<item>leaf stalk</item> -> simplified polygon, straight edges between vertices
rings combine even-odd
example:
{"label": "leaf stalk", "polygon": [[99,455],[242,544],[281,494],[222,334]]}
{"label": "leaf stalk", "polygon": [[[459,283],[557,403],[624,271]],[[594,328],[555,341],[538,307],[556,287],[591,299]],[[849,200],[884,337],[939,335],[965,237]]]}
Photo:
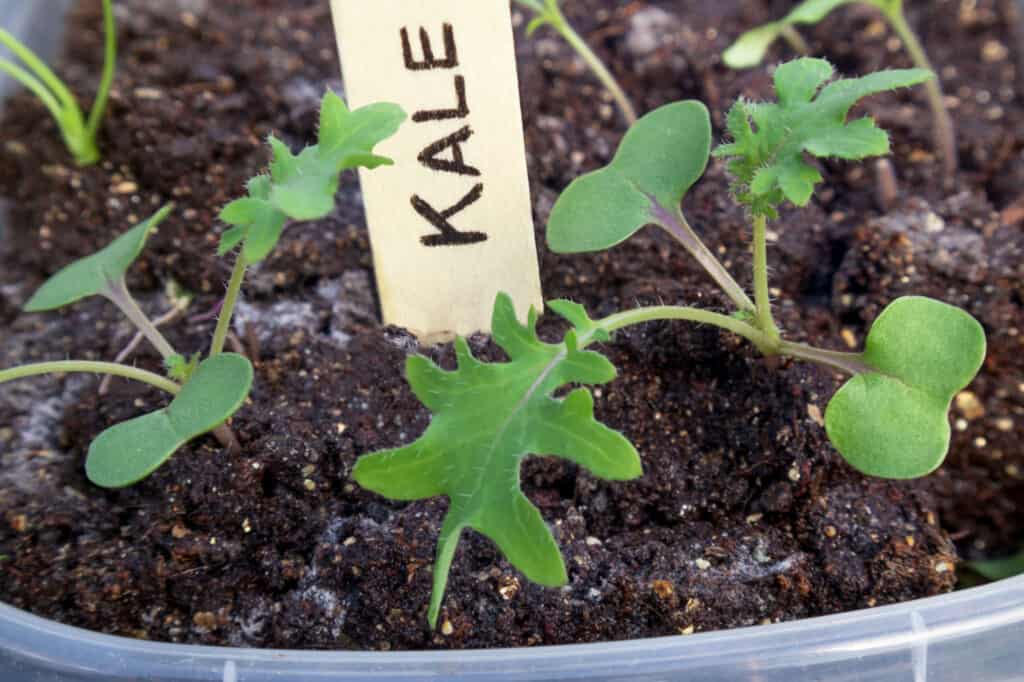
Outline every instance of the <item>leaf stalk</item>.
{"label": "leaf stalk", "polygon": [[104,292],[104,296],[118,307],[121,311],[155,348],[165,360],[176,354],[175,350],[153,323],[141,309],[127,288],[124,278],[122,277],[110,283],[109,288]]}
{"label": "leaf stalk", "polygon": [[624,90],[603,62],[576,31],[564,16],[556,0],[547,0],[544,6],[535,0],[514,0],[519,4],[529,9],[537,15],[533,27],[543,24],[551,25],[576,52],[611,95],[628,125],[631,126],[639,119],[635,108]]}
{"label": "leaf stalk", "polygon": [[933,135],[934,143],[942,159],[946,183],[951,182],[958,168],[958,159],[955,127],[946,104],[938,72],[934,69],[920,40],[898,7],[891,11],[886,11],[885,14],[897,35],[902,40],[915,66],[936,73],[936,77],[924,83],[925,90],[933,116]]}
{"label": "leaf stalk", "polygon": [[67,361],[56,361],[31,364],[0,371],[0,384],[24,378],[49,374],[74,373],[105,374],[129,379],[155,387],[175,396],[181,389],[180,385],[158,374],[130,366],[106,362],[69,360]]}
{"label": "leaf stalk", "polygon": [[739,310],[754,313],[757,309],[755,304],[719,260],[707,247],[688,223],[680,209],[669,210],[657,202],[652,200],[651,214],[657,224],[671,235],[692,255],[731,300]]}

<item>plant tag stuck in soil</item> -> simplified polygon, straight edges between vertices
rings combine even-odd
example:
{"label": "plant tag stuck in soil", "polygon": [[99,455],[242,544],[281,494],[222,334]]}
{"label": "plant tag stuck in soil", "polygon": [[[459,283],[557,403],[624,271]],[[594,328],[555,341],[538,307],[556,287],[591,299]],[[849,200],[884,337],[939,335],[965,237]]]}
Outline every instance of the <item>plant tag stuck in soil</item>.
{"label": "plant tag stuck in soil", "polygon": [[376,102],[395,102],[411,116],[395,136],[378,146],[376,152],[394,160],[395,165],[360,174],[384,319],[431,340],[489,330],[493,303],[499,291],[510,294],[522,319],[531,305],[542,306],[529,191],[509,2],[447,0],[331,0],[344,74],[346,97],[353,108]]}

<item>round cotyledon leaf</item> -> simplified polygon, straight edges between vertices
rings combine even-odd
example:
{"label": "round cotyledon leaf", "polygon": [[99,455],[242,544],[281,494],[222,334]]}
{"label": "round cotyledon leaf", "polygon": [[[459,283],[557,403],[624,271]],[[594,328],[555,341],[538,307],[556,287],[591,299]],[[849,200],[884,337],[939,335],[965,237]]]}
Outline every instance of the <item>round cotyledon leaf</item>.
{"label": "round cotyledon leaf", "polygon": [[119,488],[131,485],[146,477],[159,467],[180,447],[192,439],[210,431],[226,421],[245,401],[253,382],[253,368],[249,361],[241,355],[225,353],[202,362],[168,407],[116,425],[101,433],[90,446],[86,463],[86,475],[94,484],[106,488]]}
{"label": "round cotyledon leaf", "polygon": [[915,478],[930,473],[943,462],[949,447],[950,429],[947,415],[951,401],[977,374],[986,353],[986,339],[981,325],[965,311],[945,303],[922,297],[905,297],[896,300],[883,311],[868,333],[863,360],[875,370],[852,377],[835,395],[826,410],[826,427],[830,440],[849,463],[866,474],[893,479]]}
{"label": "round cotyledon leaf", "polygon": [[606,167],[578,178],[562,193],[552,210],[547,227],[547,241],[552,250],[559,253],[575,253],[602,250],[622,242],[644,226],[655,221],[651,211],[657,206],[670,211],[676,210],[687,192],[704,173],[710,155],[711,127],[708,111],[701,102],[684,101],[665,105],[643,116],[626,134],[612,162]]}
{"label": "round cotyledon leaf", "polygon": [[39,312],[57,309],[88,297],[100,294],[122,277],[141,252],[149,236],[174,208],[173,204],[167,204],[152,216],[119,237],[99,252],[70,264],[55,274],[41,286],[23,308],[28,312]]}

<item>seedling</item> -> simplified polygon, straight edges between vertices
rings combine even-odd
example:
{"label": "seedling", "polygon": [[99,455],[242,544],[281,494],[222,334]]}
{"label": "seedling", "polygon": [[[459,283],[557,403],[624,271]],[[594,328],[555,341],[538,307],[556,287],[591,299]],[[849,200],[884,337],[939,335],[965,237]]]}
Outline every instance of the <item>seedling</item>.
{"label": "seedling", "polygon": [[410,356],[406,368],[408,380],[419,399],[435,413],[425,434],[409,446],[361,457],[352,475],[365,488],[394,499],[411,500],[447,495],[451,501],[440,535],[433,575],[434,584],[428,617],[432,627],[436,623],[452,559],[462,531],[469,527],[488,536],[529,579],[549,587],[566,583],[567,577],[559,549],[538,510],[520,491],[519,462],[530,453],[564,456],[603,478],[620,481],[641,475],[640,460],[634,448],[622,435],[598,423],[593,416],[593,400],[588,390],[579,387],[563,399],[552,398],[552,393],[571,384],[604,384],[616,377],[616,370],[604,356],[581,349],[593,340],[608,338],[604,330],[594,326],[580,307],[563,301],[554,308],[575,325],[561,344],[545,344],[535,335],[536,315],[532,310],[526,327],[517,322],[513,305],[508,295],[497,296],[492,323],[493,340],[511,357],[508,363],[482,363],[474,358],[464,338],[456,341],[458,369],[448,373],[422,356]]}
{"label": "seedling", "polygon": [[7,59],[0,58],[0,70],[5,71],[37,97],[49,111],[57,123],[66,146],[79,166],[89,166],[99,161],[100,155],[96,140],[99,128],[105,112],[114,75],[117,48],[116,39],[116,30],[111,0],[103,0],[105,41],[104,62],[101,78],[92,109],[86,119],[77,101],[66,85],[36,54],[6,31],[0,28],[0,43],[18,58],[23,66]]}
{"label": "seedling", "polygon": [[227,205],[221,216],[234,226],[221,237],[221,254],[240,246],[235,269],[219,317],[210,352],[204,360],[199,354],[187,357],[177,352],[138,306],[125,285],[125,274],[141,252],[149,236],[172,211],[170,204],[99,252],[69,265],[48,280],[25,305],[26,312],[41,312],[60,308],[92,296],[103,296],[116,305],[163,357],[168,377],[119,363],[76,361],[45,362],[0,371],[0,383],[43,374],[82,372],[124,377],[154,386],[174,396],[168,407],[118,424],[101,433],[90,446],[86,463],[87,477],[100,487],[117,488],[132,485],[159,468],[182,444],[211,431],[224,445],[237,448],[237,442],[225,423],[247,399],[253,379],[253,365],[241,355],[223,352],[246,267],[266,258],[275,246],[288,219],[310,220],[326,216],[332,209],[342,170],[362,166],[372,168],[391,161],[371,153],[375,145],[393,134],[406,116],[396,105],[376,104],[351,112],[337,95],[328,92],[322,104],[319,143],[294,156],[280,140],[270,139],[274,157],[269,176],[258,176],[249,182],[249,196]]}
{"label": "seedling", "polygon": [[520,5],[530,10],[534,15],[527,28],[527,34],[532,35],[538,29],[546,25],[551,27],[562,36],[577,53],[613,97],[627,123],[632,126],[637,120],[637,113],[629,98],[610,71],[566,19],[559,6],[559,0],[514,0]]}
{"label": "seedling", "polygon": [[[874,7],[880,11],[904,44],[915,65],[922,69],[934,71],[922,43],[907,21],[903,11],[903,0],[805,0],[782,19],[751,30],[741,36],[723,55],[724,62],[732,68],[738,69],[756,66],[762,62],[770,45],[780,37],[786,37],[803,52],[808,50],[795,29],[796,25],[815,25],[838,7],[856,2]],[[942,158],[947,181],[951,180],[956,171],[958,163],[955,130],[952,119],[946,106],[940,82],[936,77],[924,83],[933,116],[933,132],[935,146]]]}
{"label": "seedling", "polygon": [[446,494],[451,504],[439,540],[429,621],[436,624],[447,576],[460,532],[469,527],[488,536],[529,579],[548,586],[567,582],[561,557],[544,522],[519,489],[519,462],[529,454],[559,454],[610,480],[633,479],[642,473],[635,450],[621,435],[593,421],[592,395],[582,387],[559,399],[551,395],[566,384],[604,384],[615,377],[615,369],[603,356],[583,349],[622,328],[656,320],[684,320],[716,326],[750,340],[762,354],[810,361],[853,376],[834,396],[826,412],[826,432],[849,464],[870,475],[892,478],[921,477],[938,467],[947,453],[950,435],[947,414],[953,396],[970,382],[980,367],[986,344],[982,327],[965,312],[941,302],[919,297],[900,298],[888,306],[873,324],[863,353],[841,353],[785,340],[772,315],[768,294],[766,226],[784,200],[806,206],[821,178],[805,156],[857,159],[888,153],[888,137],[869,117],[847,122],[848,112],[857,101],[872,94],[925,82],[932,74],[922,70],[886,71],[861,78],[830,82],[834,69],[823,60],[803,59],[780,66],[775,77],[779,103],[738,102],[727,118],[734,141],[715,152],[730,159],[736,197],[753,216],[755,291],[753,301],[686,222],[679,206],[691,186],[702,176],[710,156],[711,128],[708,110],[696,100],[669,104],[646,115],[628,131],[611,165],[575,180],[554,205],[548,226],[548,243],[555,252],[572,253],[610,249],[650,223],[665,229],[695,257],[737,308],[732,315],[692,307],[658,306],[621,312],[594,322],[580,306],[566,301],[549,302],[549,307],[574,325],[560,345],[545,344],[536,339],[534,313],[524,328],[515,319],[509,299],[499,296],[494,308],[493,339],[509,354],[510,362],[485,364],[474,359],[464,341],[457,341],[458,371],[446,372],[421,356],[408,359],[407,376],[418,398],[435,414],[427,432],[411,445],[360,458],[353,475],[363,487],[403,501]]}
{"label": "seedling", "polygon": [[[250,363],[240,355],[228,354],[196,365],[191,375],[169,378],[124,364],[73,360],[32,364],[0,372],[0,382],[44,374],[79,372],[125,377],[159,388],[175,397],[170,408],[122,423],[103,432],[90,446],[86,464],[87,475],[96,484],[105,487],[123,487],[136,482],[153,471],[187,440],[220,427],[240,406],[248,394],[253,375]],[[141,252],[148,238],[174,208],[168,204],[147,220],[134,227],[97,253],[67,266],[47,281],[24,306],[27,312],[52,311],[93,296],[101,296],[114,303],[172,367],[180,356],[140,308],[125,284],[125,274]],[[226,427],[218,432],[224,444],[234,443],[234,437]],[[171,439],[171,433],[188,438]]]}

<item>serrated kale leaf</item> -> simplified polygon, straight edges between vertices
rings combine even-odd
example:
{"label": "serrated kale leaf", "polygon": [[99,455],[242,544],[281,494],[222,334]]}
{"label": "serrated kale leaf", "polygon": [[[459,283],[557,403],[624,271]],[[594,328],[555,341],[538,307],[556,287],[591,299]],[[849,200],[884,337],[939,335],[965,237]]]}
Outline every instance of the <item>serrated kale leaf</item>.
{"label": "serrated kale leaf", "polygon": [[919,69],[888,70],[853,79],[841,79],[830,82],[835,71],[826,60],[803,58],[780,65],[774,74],[778,103],[757,103],[739,100],[728,113],[727,128],[733,142],[717,147],[713,155],[730,159],[728,167],[735,180],[734,189],[739,200],[758,214],[776,217],[776,207],[786,199],[799,206],[805,206],[822,177],[816,167],[807,161],[805,154],[821,158],[861,159],[889,153],[889,136],[868,116],[848,122],[848,113],[858,101],[870,95],[918,84],[935,77],[930,71]]}
{"label": "serrated kale leaf", "polygon": [[580,347],[608,336],[587,317],[581,306],[561,300],[551,307],[575,325],[560,344],[543,343],[535,333],[536,315],[532,309],[527,326],[517,320],[511,299],[503,294],[496,299],[492,322],[493,338],[511,358],[507,363],[482,363],[473,356],[465,339],[455,342],[459,369],[447,372],[420,355],[407,360],[407,379],[417,396],[434,414],[425,434],[408,446],[364,456],[357,462],[353,474],[359,485],[392,499],[413,500],[445,495],[451,501],[438,540],[432,596],[428,616],[431,626],[436,625],[450,567],[462,531],[469,528],[488,536],[527,578],[542,585],[555,586],[567,583],[567,573],[557,545],[540,512],[520,490],[520,462],[528,455],[553,455],[567,459],[608,480],[628,480],[642,474],[638,452],[623,435],[594,420],[592,394],[585,388],[576,388],[564,398],[551,397],[555,391],[574,383],[603,384],[616,377],[616,369],[604,356]]}
{"label": "serrated kale leaf", "polygon": [[340,97],[328,90],[322,102],[318,144],[305,148],[296,156],[281,139],[271,136],[269,140],[273,156],[269,175],[256,176],[247,184],[248,195],[226,205],[219,218],[233,227],[223,233],[219,248],[221,256],[242,243],[242,256],[249,265],[264,259],[275,246],[288,219],[304,221],[323,218],[332,211],[342,171],[359,167],[371,169],[392,164],[392,160],[372,153],[375,146],[395,133],[407,116],[399,105],[383,103],[373,104],[351,112]]}

